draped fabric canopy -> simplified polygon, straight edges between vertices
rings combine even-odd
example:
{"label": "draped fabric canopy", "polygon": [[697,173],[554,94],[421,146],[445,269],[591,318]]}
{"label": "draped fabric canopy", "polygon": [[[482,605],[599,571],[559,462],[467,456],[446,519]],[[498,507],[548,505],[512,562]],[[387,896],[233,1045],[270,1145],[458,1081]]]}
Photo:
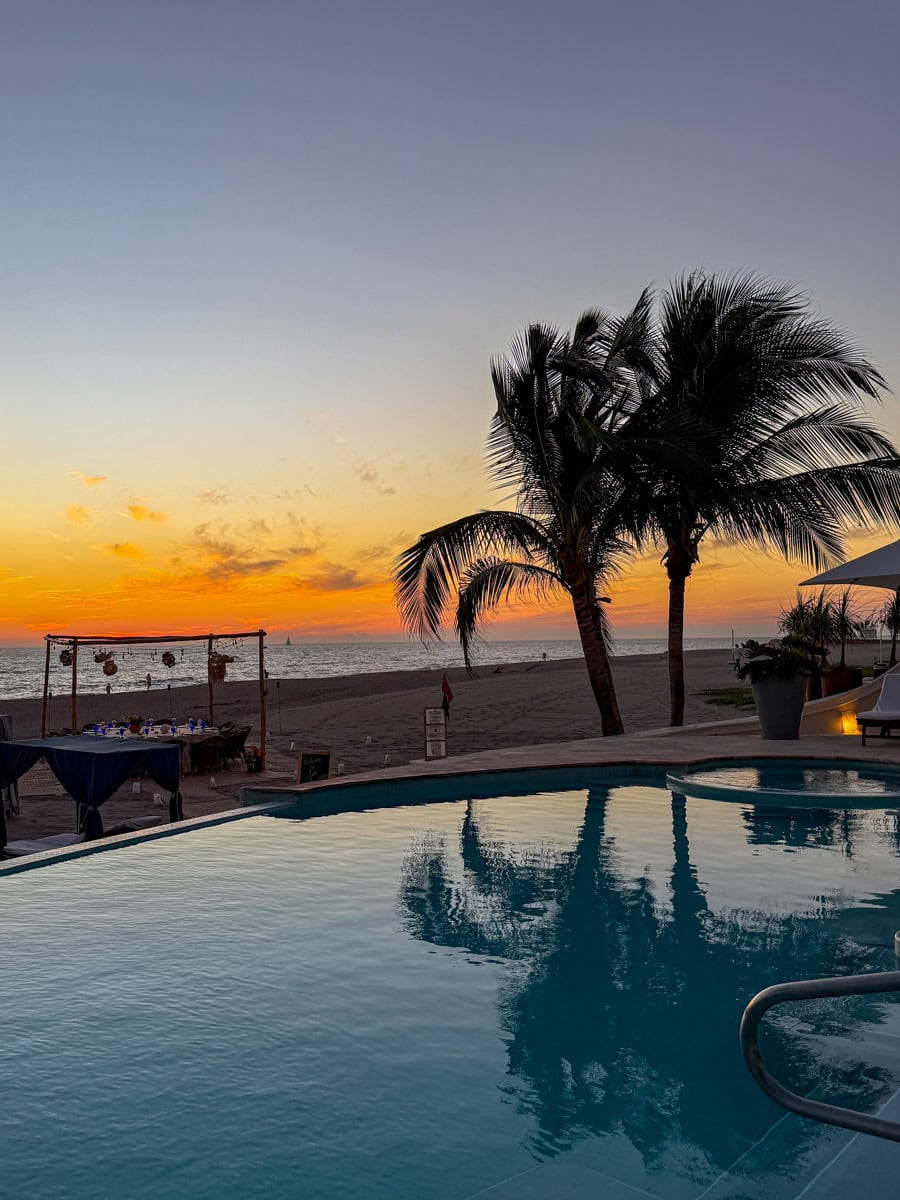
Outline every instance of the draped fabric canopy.
{"label": "draped fabric canopy", "polygon": [[[76,736],[32,739],[0,743],[0,789],[8,787],[41,759],[45,760],[53,773],[73,799],[80,804],[97,809],[128,779],[145,772],[175,799],[179,794],[181,748],[173,744],[155,745],[142,740],[127,742],[82,735]],[[0,846],[5,842],[4,831],[0,824]]]}

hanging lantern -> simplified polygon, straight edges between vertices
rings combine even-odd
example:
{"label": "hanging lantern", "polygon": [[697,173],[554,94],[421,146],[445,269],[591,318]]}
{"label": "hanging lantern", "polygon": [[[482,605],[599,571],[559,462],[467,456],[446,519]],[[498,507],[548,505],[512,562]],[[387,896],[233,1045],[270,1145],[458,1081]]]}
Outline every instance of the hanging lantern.
{"label": "hanging lantern", "polygon": [[116,663],[110,658],[103,662],[103,674],[106,676],[112,676],[116,674],[118,669]]}
{"label": "hanging lantern", "polygon": [[73,661],[73,652],[69,649],[65,649],[60,652],[59,659],[60,663],[64,666],[71,666]]}
{"label": "hanging lantern", "polygon": [[165,651],[162,656],[162,662],[168,669],[174,666],[176,661],[175,656],[171,651]]}
{"label": "hanging lantern", "polygon": [[114,651],[98,651],[94,656],[94,663],[103,664],[114,657]]}

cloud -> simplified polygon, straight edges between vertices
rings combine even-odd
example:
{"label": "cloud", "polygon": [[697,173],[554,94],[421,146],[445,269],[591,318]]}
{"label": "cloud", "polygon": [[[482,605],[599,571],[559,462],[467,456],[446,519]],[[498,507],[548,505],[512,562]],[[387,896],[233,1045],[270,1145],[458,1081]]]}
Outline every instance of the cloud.
{"label": "cloud", "polygon": [[220,599],[227,594],[232,603],[254,603],[265,597],[296,593],[302,584],[297,579],[274,570],[271,561],[255,560],[239,564],[224,564],[219,567],[194,569],[188,564],[172,564],[172,570],[145,569],[119,580],[116,585],[117,593],[130,600],[138,599],[145,603],[150,599],[158,597],[168,603],[209,597]]}
{"label": "cloud", "polygon": [[231,494],[224,489],[219,489],[211,489],[198,492],[196,498],[200,503],[212,505],[222,505],[231,502]]}
{"label": "cloud", "polygon": [[348,591],[360,589],[370,585],[372,580],[363,576],[354,568],[328,562],[321,564],[321,569],[303,580],[304,586],[315,591],[332,592]]}
{"label": "cloud", "polygon": [[385,567],[392,562],[401,547],[406,544],[406,539],[402,536],[392,543],[376,544],[355,552],[353,556],[356,561],[368,564],[377,564]]}
{"label": "cloud", "polygon": [[144,523],[159,524],[165,522],[168,514],[150,509],[140,501],[131,501],[127,507],[128,515],[134,520],[139,523]]}
{"label": "cloud", "polygon": [[358,459],[353,465],[353,471],[361,481],[376,488],[381,495],[390,496],[396,494],[396,488],[389,486],[372,463]]}
{"label": "cloud", "polygon": [[79,526],[87,526],[93,524],[95,517],[95,511],[89,507],[79,504],[71,503],[66,506],[65,514],[68,521]]}
{"label": "cloud", "polygon": [[294,510],[288,510],[285,514],[285,522],[291,531],[291,536],[294,540],[281,551],[286,557],[306,557],[320,552],[326,543],[326,538],[321,528],[317,525],[311,526],[302,517],[298,517]]}
{"label": "cloud", "polygon": [[127,543],[115,542],[117,543],[106,544],[99,547],[100,550],[115,557],[132,560],[138,560],[146,558],[146,552],[138,546],[132,543]]}
{"label": "cloud", "polygon": [[[258,557],[250,547],[242,547],[227,538],[227,527],[223,528],[218,536],[211,532],[207,522],[194,528],[192,541],[187,545],[195,564],[192,571],[188,566],[188,573],[197,573],[196,562],[199,558],[199,574],[208,581],[220,583],[236,579],[270,574],[285,563],[284,555],[271,554],[265,557]],[[180,559],[175,559],[173,565],[183,566]]]}
{"label": "cloud", "polygon": [[86,475],[80,471],[74,469],[69,471],[69,475],[77,480],[85,486],[89,488],[94,488],[100,486],[107,481],[108,476],[102,475]]}

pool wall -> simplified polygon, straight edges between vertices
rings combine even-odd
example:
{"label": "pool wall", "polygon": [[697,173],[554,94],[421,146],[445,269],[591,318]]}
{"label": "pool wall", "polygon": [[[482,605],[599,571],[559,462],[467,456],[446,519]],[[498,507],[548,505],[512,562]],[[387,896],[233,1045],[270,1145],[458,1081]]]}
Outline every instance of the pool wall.
{"label": "pool wall", "polygon": [[[736,803],[750,803],[761,806],[772,805],[800,808],[811,807],[889,809],[900,807],[900,767],[877,762],[847,759],[770,758],[741,760],[733,759],[713,759],[692,763],[688,766],[668,769],[664,786],[694,798]],[[693,778],[695,774],[750,765],[754,767],[779,767],[787,764],[799,771],[855,771],[878,774],[891,781],[891,790],[869,794],[859,791],[838,792],[805,787],[801,790],[768,786],[762,782],[754,788]]]}

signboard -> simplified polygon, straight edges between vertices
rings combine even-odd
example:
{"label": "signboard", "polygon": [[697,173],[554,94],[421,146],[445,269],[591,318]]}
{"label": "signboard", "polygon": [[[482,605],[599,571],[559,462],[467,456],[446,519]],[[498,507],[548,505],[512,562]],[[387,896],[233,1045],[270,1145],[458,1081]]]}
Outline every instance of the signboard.
{"label": "signboard", "polygon": [[447,754],[447,728],[445,715],[443,709],[439,708],[428,708],[424,709],[425,756],[426,760],[445,758]]}
{"label": "signboard", "polygon": [[301,783],[308,783],[329,778],[331,767],[331,752],[317,751],[302,751],[298,758],[296,782]]}

